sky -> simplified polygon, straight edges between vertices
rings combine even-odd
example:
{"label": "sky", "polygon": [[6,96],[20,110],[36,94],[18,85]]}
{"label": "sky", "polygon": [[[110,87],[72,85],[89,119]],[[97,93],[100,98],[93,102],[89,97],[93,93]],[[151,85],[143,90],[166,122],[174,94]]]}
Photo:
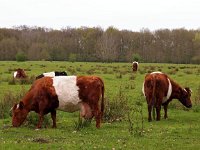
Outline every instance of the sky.
{"label": "sky", "polygon": [[200,29],[200,0],[0,0],[0,28],[10,28],[22,25],[43,27],[56,29],[60,29],[68,27],[74,28],[83,27],[100,27],[104,29],[112,26],[120,30],[125,29],[135,31],[139,31],[144,28],[147,28],[152,31],[160,29],[174,29],[178,28],[193,29]]}

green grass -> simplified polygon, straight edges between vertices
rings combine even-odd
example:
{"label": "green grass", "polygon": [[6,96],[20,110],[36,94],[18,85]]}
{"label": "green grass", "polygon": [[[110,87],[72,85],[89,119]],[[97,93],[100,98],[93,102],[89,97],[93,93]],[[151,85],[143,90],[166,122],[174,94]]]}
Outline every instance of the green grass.
{"label": "green grass", "polygon": [[[136,101],[142,101],[142,108],[144,116],[144,129],[142,130],[142,134],[131,134],[129,131],[129,123],[126,119],[109,123],[107,122],[103,123],[100,129],[95,129],[95,122],[93,119],[92,124],[77,131],[75,129],[75,123],[78,119],[78,112],[74,113],[69,113],[58,111],[57,118],[57,129],[51,129],[51,120],[49,121],[50,125],[39,130],[35,130],[34,125],[23,125],[18,128],[11,128],[11,116],[0,120],[0,149],[51,149],[133,149],[188,149],[195,150],[200,148],[200,106],[194,106],[196,110],[190,109],[191,110],[186,109],[176,100],[172,101],[168,110],[169,119],[166,120],[162,119],[158,122],[154,121],[150,123],[147,120],[147,109],[146,102],[141,93],[142,84],[146,73],[153,71],[161,71],[166,73],[173,79],[183,86],[189,86],[192,90],[192,101],[198,94],[197,88],[198,89],[200,85],[200,65],[172,64],[140,64],[138,72],[133,76],[131,68],[131,64],[125,63],[90,63],[78,62],[74,63],[66,62],[37,62],[0,62],[0,101],[2,101],[4,94],[8,91],[15,93],[19,93],[23,87],[26,91],[30,88],[31,84],[19,85],[20,84],[12,85],[8,84],[8,81],[12,79],[12,74],[14,69],[19,67],[26,69],[27,76],[36,76],[44,72],[57,70],[58,71],[67,71],[68,75],[98,75],[105,81],[105,95],[106,99],[111,100],[118,94],[120,87],[128,99],[129,105],[134,107]],[[140,119],[131,116],[134,124],[134,130],[140,130]],[[161,114],[163,117],[163,109]],[[50,118],[50,114],[46,117]]]}

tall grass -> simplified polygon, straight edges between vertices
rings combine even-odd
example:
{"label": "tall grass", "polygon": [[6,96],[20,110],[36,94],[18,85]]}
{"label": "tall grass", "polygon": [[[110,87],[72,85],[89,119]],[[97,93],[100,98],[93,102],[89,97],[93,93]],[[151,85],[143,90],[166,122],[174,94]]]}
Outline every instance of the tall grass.
{"label": "tall grass", "polygon": [[19,93],[15,94],[10,91],[6,92],[3,97],[1,101],[0,102],[0,119],[6,118],[9,117],[10,113],[10,110],[16,102],[17,104],[19,100],[24,96],[26,91],[25,90],[22,85],[21,91]]}

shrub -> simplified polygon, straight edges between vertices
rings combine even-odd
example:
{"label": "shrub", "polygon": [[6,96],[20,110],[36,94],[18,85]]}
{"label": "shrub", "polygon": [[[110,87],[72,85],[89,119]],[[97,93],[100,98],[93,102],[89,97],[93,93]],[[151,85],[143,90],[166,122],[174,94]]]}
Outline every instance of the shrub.
{"label": "shrub", "polygon": [[8,79],[8,84],[12,85],[21,84],[19,85],[28,84],[32,84],[34,82],[35,78],[35,76],[31,76],[23,79],[15,79],[17,78]]}
{"label": "shrub", "polygon": [[24,52],[18,52],[15,57],[16,59],[16,61],[21,62],[26,61],[27,60],[26,56]]}
{"label": "shrub", "polygon": [[82,128],[87,127],[91,125],[91,119],[86,120],[88,119],[84,120],[86,119],[83,120],[80,115],[80,113],[78,119],[78,120],[74,122],[74,128],[76,131],[80,131]]}
{"label": "shrub", "polygon": [[76,54],[74,53],[70,53],[69,57],[68,58],[69,61],[71,62],[75,62],[77,58]]}
{"label": "shrub", "polygon": [[134,53],[132,57],[133,61],[138,61],[136,62],[141,61],[141,56],[137,53],[135,53],[135,55]]}
{"label": "shrub", "polygon": [[140,99],[134,103],[130,109],[127,115],[128,128],[129,132],[135,136],[143,136],[145,132],[144,129],[144,120],[143,109],[143,105],[142,101],[145,101],[141,99]]}
{"label": "shrub", "polygon": [[121,87],[120,88],[118,92],[113,98],[112,100],[106,99],[105,102],[105,109],[103,119],[105,122],[109,122],[120,121],[124,119],[129,109],[128,101],[128,97],[123,93]]}
{"label": "shrub", "polygon": [[1,120],[3,118],[8,118],[10,114],[10,110],[16,102],[17,104],[19,100],[24,96],[26,91],[25,91],[23,87],[22,86],[22,90],[19,93],[15,94],[13,92],[9,91],[8,92],[4,94],[3,98],[0,102],[0,116]]}
{"label": "shrub", "polygon": [[[33,112],[30,112],[28,115],[26,120],[24,124],[26,126],[35,128],[38,123],[39,118],[37,113]],[[45,115],[44,118],[42,125],[42,126],[46,128],[52,124],[52,121],[50,120],[52,120],[50,116],[51,115]]]}
{"label": "shrub", "polygon": [[118,79],[121,79],[122,77],[122,73],[120,71],[120,73],[116,75],[117,80]]}
{"label": "shrub", "polygon": [[196,105],[200,105],[200,84],[198,88],[197,87],[197,92],[194,99],[194,104]]}
{"label": "shrub", "polygon": [[136,76],[135,74],[131,73],[131,76],[128,78],[131,80],[135,80]]}

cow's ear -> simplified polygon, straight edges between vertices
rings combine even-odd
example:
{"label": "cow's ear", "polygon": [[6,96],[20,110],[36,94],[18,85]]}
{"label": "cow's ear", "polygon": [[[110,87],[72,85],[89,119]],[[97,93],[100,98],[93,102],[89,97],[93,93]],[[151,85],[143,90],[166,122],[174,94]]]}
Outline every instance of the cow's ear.
{"label": "cow's ear", "polygon": [[21,100],[19,103],[19,108],[21,111],[24,107],[24,104]]}

